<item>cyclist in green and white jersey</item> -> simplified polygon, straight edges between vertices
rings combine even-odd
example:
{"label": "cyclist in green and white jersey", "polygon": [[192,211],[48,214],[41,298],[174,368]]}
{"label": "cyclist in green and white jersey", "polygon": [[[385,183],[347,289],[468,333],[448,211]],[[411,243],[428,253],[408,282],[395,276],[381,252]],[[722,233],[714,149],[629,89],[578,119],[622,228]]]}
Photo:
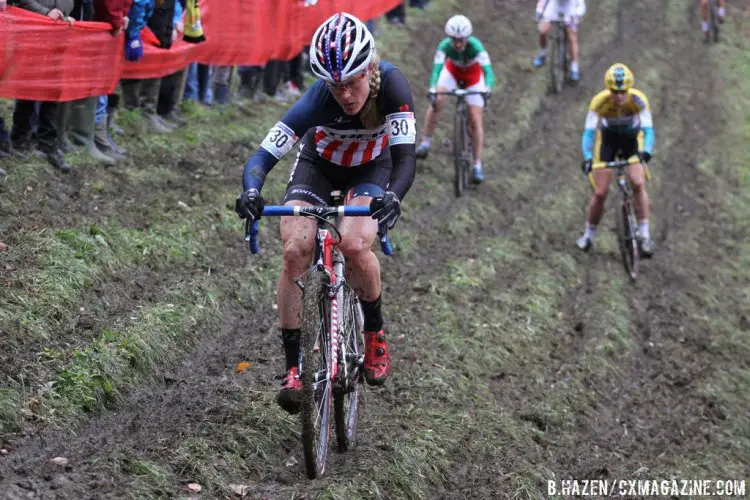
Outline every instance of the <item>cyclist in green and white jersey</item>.
{"label": "cyclist in green and white jersey", "polygon": [[[460,88],[475,91],[490,92],[495,80],[489,55],[478,38],[471,36],[473,29],[470,20],[461,14],[449,18],[444,31],[449,36],[440,42],[435,55],[433,72],[430,81],[430,91],[448,91]],[[480,184],[484,179],[481,160],[481,153],[483,145],[483,110],[486,100],[480,95],[471,95],[467,97],[469,121],[469,131],[472,139],[474,163],[472,173],[473,181]],[[436,98],[433,106],[429,107],[426,114],[422,141],[416,152],[417,158],[425,158],[428,153],[432,136],[445,101],[446,95],[441,95]]]}

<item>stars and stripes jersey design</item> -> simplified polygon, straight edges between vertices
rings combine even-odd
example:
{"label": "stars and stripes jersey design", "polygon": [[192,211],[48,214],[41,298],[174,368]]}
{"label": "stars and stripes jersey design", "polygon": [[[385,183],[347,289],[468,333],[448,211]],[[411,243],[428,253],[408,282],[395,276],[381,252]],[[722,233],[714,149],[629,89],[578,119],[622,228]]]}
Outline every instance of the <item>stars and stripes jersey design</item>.
{"label": "stars and stripes jersey design", "polygon": [[359,115],[347,115],[332,95],[327,85],[322,81],[316,82],[270,131],[257,151],[248,161],[244,169],[243,180],[244,189],[261,188],[266,176],[279,160],[293,148],[309,129],[315,129],[314,140],[317,153],[322,159],[342,168],[356,168],[384,155],[390,155],[392,163],[392,176],[388,187],[402,199],[412,183],[416,169],[415,157],[416,127],[413,99],[408,82],[402,72],[392,64],[384,61],[380,63],[381,81],[377,104],[380,116],[384,117],[383,123],[374,128],[367,128],[360,119]]}
{"label": "stars and stripes jersey design", "polygon": [[317,153],[324,159],[342,167],[353,167],[367,163],[384,153],[388,150],[389,134],[389,127],[385,122],[380,128],[367,130],[361,129],[354,129],[344,130],[323,126],[316,127],[314,139]]}

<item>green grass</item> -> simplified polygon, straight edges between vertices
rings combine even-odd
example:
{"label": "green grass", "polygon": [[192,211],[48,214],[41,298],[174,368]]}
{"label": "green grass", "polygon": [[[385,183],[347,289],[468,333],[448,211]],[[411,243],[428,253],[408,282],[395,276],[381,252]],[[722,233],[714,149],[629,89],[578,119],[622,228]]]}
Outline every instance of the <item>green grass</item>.
{"label": "green grass", "polygon": [[[614,237],[602,230],[595,257],[588,261],[571,256],[571,227],[578,228],[588,188],[565,174],[554,193],[533,193],[537,173],[501,164],[502,175],[484,187],[491,195],[534,196],[535,203],[514,216],[502,236],[477,235],[476,229],[502,217],[497,207],[486,205],[480,195],[457,202],[446,231],[450,238],[468,239],[472,255],[455,257],[441,269],[429,269],[416,285],[426,292],[413,301],[394,301],[387,313],[395,318],[418,314],[423,326],[394,343],[399,351],[416,355],[401,362],[393,393],[367,393],[364,433],[386,452],[347,459],[363,465],[317,483],[323,498],[435,498],[461,474],[480,480],[502,478],[503,494],[516,499],[544,496],[544,481],[562,473],[549,454],[579,444],[568,441],[602,397],[591,388],[618,378],[623,360],[638,353],[639,339],[633,338],[632,310],[625,296],[634,292],[620,268]],[[17,429],[22,416],[32,415],[54,424],[106,406],[177,358],[189,344],[211,331],[232,303],[269,302],[280,263],[276,223],[266,221],[261,228],[263,253],[241,269],[241,279],[197,277],[165,281],[156,301],[107,319],[110,323],[90,334],[64,343],[46,342],[74,329],[78,308],[101,308],[104,304],[84,302],[94,287],[144,268],[151,276],[182,276],[211,265],[218,231],[234,231],[240,239],[241,225],[225,207],[234,197],[220,179],[229,168],[221,163],[234,143],[248,153],[284,108],[265,103],[252,118],[237,110],[208,110],[192,103],[185,106],[191,124],[183,133],[126,142],[128,148],[147,154],[194,160],[210,186],[185,199],[178,218],[159,202],[144,208],[159,215],[147,229],[132,229],[117,218],[57,230],[26,228],[11,256],[28,255],[35,263],[16,276],[11,295],[0,299],[0,323],[41,341],[37,360],[46,375],[42,391],[20,384],[0,390],[0,433]],[[226,398],[174,449],[113,459],[113,472],[127,475],[135,499],[175,495],[176,484],[187,478],[204,486],[204,495],[229,494],[228,484],[266,480],[284,470],[289,451],[300,462],[297,420],[284,416],[275,406],[272,394],[240,379],[228,381]],[[731,146],[750,140],[750,125],[738,105],[730,122],[743,124],[725,135],[727,152],[722,163],[705,159],[700,170],[726,189],[718,220],[732,230],[719,244],[737,258],[707,270],[705,284],[690,298],[680,297],[675,307],[689,314],[695,329],[713,330],[711,349],[748,354],[748,329],[737,328],[737,307],[750,302],[748,243],[729,235],[747,235],[750,210],[747,194],[750,181],[747,152]],[[746,362],[716,369],[700,390],[723,407],[728,415],[716,442],[707,448],[703,459],[684,457],[681,472],[713,473],[721,461],[721,472],[741,476],[750,445],[747,398],[750,376]],[[488,139],[488,161],[502,161],[501,151],[511,151],[529,131],[545,97],[546,72],[523,77],[524,91],[518,101],[501,105],[504,126]],[[167,161],[160,165],[126,165],[122,169],[129,188],[164,187],[167,197],[178,199],[184,187],[168,188],[186,174]],[[451,196],[451,169],[423,174],[404,206],[417,213],[441,203],[439,194]],[[408,259],[424,251],[424,241],[441,237],[442,222],[417,233],[417,218],[407,212],[392,236],[396,252]],[[581,306],[588,333],[583,340],[570,339],[568,310],[588,266],[594,266],[593,287],[597,294]],[[404,51],[415,35],[384,23],[379,44],[384,55],[401,65],[419,62],[415,51]],[[639,85],[656,103],[661,97],[663,49],[656,48],[639,58]],[[739,40],[740,47],[720,48],[725,73],[749,66],[746,42]],[[660,149],[668,154],[681,130],[675,113],[657,129]],[[35,166],[16,169],[9,185],[12,191],[42,180]],[[116,178],[104,171],[87,180],[84,191],[105,195]],[[566,119],[583,120],[585,103],[572,103],[561,114],[572,137],[580,131]],[[457,4],[435,0],[425,13],[430,22],[442,21]],[[286,163],[278,166],[264,194],[277,198],[283,193]],[[123,113],[121,121],[130,134],[146,130],[138,113]],[[612,26],[607,24],[583,42],[589,49],[613,36]],[[514,78],[515,65],[502,59],[497,67],[501,88]],[[747,84],[738,75],[731,102],[744,102]],[[678,250],[684,257],[700,250],[696,235]],[[292,484],[283,490],[291,497],[308,486]],[[669,11],[684,17],[684,7],[670,1]],[[603,13],[614,14],[616,2],[602,2]],[[719,175],[721,163],[737,165],[728,175]],[[571,359],[549,359],[556,348]],[[666,180],[658,178],[651,186],[657,194]],[[241,161],[234,167],[238,188]],[[451,120],[446,120],[440,133],[446,134]]]}
{"label": "green grass", "polygon": [[690,318],[697,330],[711,332],[711,350],[725,360],[713,366],[710,377],[700,386],[700,393],[723,415],[698,459],[680,461],[685,475],[708,475],[743,479],[747,473],[747,458],[750,454],[750,404],[748,397],[750,390],[750,329],[747,324],[747,305],[750,301],[750,267],[747,262],[750,249],[748,241],[750,213],[750,150],[741,146],[750,140],[750,120],[744,110],[750,105],[750,86],[743,75],[750,75],[750,45],[741,30],[740,19],[748,19],[748,12],[737,9],[722,29],[723,42],[711,48],[711,59],[723,76],[721,92],[715,102],[724,104],[718,112],[725,120],[724,132],[715,143],[706,145],[709,154],[700,163],[702,172],[710,177],[715,186],[710,198],[719,201],[712,223],[718,226],[723,237],[713,243],[726,258],[717,261],[712,269],[701,269],[702,285],[700,294],[691,298],[694,304]]}

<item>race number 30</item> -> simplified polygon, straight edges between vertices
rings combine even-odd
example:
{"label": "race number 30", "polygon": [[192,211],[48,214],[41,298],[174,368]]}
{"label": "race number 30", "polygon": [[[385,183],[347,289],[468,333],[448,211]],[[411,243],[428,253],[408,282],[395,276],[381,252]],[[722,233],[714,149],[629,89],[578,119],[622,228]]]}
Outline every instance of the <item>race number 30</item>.
{"label": "race number 30", "polygon": [[388,125],[389,141],[389,146],[403,144],[415,144],[416,140],[416,122],[413,112],[400,112],[387,115],[386,120]]}
{"label": "race number 30", "polygon": [[298,139],[292,130],[282,122],[279,121],[269,132],[263,141],[261,145],[264,149],[271,153],[275,158],[280,159],[290,151],[294,146]]}

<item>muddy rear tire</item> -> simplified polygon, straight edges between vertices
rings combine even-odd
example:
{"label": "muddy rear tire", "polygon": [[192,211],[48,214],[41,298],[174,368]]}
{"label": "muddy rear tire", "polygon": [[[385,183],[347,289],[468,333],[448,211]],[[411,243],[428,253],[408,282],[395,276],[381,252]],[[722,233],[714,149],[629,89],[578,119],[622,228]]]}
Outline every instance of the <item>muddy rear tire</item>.
{"label": "muddy rear tire", "polygon": [[364,348],[362,311],[357,298],[352,289],[347,286],[344,290],[344,303],[341,308],[343,314],[341,318],[342,332],[341,339],[349,359],[345,360],[346,372],[349,376],[349,385],[346,391],[338,391],[334,393],[334,422],[337,438],[337,451],[344,452],[354,448],[356,444],[358,420],[360,384],[362,376],[357,359]]}

